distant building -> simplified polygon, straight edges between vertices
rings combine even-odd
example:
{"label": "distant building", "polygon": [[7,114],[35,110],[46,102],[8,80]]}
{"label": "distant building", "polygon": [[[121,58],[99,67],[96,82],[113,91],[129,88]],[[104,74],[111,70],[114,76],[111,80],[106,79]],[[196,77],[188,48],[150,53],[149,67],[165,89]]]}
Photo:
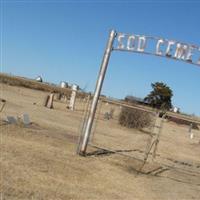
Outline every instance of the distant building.
{"label": "distant building", "polygon": [[144,99],[138,97],[132,96],[126,96],[124,100],[127,102],[135,104],[148,105],[149,105],[149,103],[145,101],[144,100]]}
{"label": "distant building", "polygon": [[62,88],[68,88],[68,83],[64,81],[61,81],[60,86]]}
{"label": "distant building", "polygon": [[172,110],[174,113],[180,113],[180,108],[176,107],[173,107]]}
{"label": "distant building", "polygon": [[36,77],[35,81],[36,80],[38,82],[43,82],[42,78],[43,77],[40,76]]}

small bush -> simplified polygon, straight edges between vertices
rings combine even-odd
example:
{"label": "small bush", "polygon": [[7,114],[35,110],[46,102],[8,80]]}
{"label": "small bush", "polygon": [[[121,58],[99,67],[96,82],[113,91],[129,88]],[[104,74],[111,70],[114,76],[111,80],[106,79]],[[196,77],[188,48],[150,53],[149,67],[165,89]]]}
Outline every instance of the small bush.
{"label": "small bush", "polygon": [[120,114],[119,119],[119,124],[128,128],[139,128],[137,129],[148,127],[152,124],[152,118],[151,114],[148,113],[144,111],[133,109],[125,107],[123,107]]}

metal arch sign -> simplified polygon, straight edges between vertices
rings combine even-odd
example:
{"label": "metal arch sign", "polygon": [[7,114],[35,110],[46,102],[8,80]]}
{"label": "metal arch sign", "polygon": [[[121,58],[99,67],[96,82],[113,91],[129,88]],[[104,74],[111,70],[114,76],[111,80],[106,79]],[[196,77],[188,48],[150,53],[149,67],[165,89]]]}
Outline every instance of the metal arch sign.
{"label": "metal arch sign", "polygon": [[111,30],[102,62],[98,78],[96,83],[96,87],[88,117],[84,125],[83,133],[83,137],[81,139],[77,152],[81,155],[85,155],[86,153],[88,143],[91,132],[94,119],[101,90],[106,72],[109,60],[112,50],[116,50],[133,52],[153,55],[170,58],[182,61],[199,66],[200,66],[200,47],[197,46],[179,42],[173,40],[169,40],[156,37],[139,35],[131,34],[118,33],[114,30]]}
{"label": "metal arch sign", "polygon": [[129,52],[142,53],[146,54],[153,55],[170,58],[172,59],[184,61],[188,63],[200,66],[200,47],[198,47],[198,46],[180,42],[174,40],[170,40],[157,37],[148,36],[132,34],[118,33],[116,33],[116,47],[113,47],[114,50],[129,51]]}

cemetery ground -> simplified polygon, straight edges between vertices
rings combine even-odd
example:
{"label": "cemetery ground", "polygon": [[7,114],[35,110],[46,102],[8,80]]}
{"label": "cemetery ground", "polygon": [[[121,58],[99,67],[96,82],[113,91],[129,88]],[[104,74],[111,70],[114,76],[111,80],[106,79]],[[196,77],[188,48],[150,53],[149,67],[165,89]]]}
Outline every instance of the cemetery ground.
{"label": "cemetery ground", "polygon": [[[135,159],[115,153],[107,153],[98,155],[92,154],[86,157],[78,156],[76,152],[80,127],[83,120],[84,104],[79,99],[76,104],[76,109],[74,112],[67,109],[66,103],[58,101],[54,102],[54,109],[49,109],[43,106],[43,102],[47,92],[30,89],[16,86],[11,86],[0,83],[1,90],[0,97],[6,100],[6,104],[1,114],[1,122],[0,126],[1,130],[1,143],[0,150],[1,154],[0,167],[1,176],[0,185],[1,199],[10,200],[20,199],[21,200],[42,200],[91,199],[140,199],[144,200],[157,199],[188,199],[200,199],[200,147],[199,143],[200,137],[199,131],[193,129],[195,136],[192,141],[187,134],[188,127],[170,122],[165,122],[165,128],[162,133],[163,137],[159,144],[158,151],[158,162],[171,166],[171,168],[165,168],[159,173],[154,173],[154,169],[161,166],[157,163],[147,163],[139,174],[138,171],[142,163]],[[97,124],[97,136],[94,135],[94,142],[103,146],[120,149],[130,149],[134,147],[141,150],[146,139],[146,134],[134,129],[130,130],[119,125],[113,120],[104,120],[102,117]],[[28,127],[21,124],[9,124],[4,121],[7,116],[16,116],[21,117],[24,113],[28,114],[32,123]],[[98,151],[95,147],[89,146],[89,152]],[[106,105],[103,106],[102,110],[106,110]],[[131,154],[140,157],[139,152],[138,155]]]}

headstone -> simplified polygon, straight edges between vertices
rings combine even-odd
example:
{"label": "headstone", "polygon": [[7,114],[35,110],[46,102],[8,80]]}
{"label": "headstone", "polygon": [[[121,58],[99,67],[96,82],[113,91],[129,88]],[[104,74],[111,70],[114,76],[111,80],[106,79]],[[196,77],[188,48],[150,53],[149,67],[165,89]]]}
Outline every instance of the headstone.
{"label": "headstone", "polygon": [[49,97],[48,102],[46,107],[52,109],[53,107],[53,105],[54,93],[51,93]]}
{"label": "headstone", "polygon": [[78,86],[74,84],[73,86],[72,84],[72,91],[69,105],[69,109],[73,111],[74,111],[75,107],[76,95],[78,88]]}
{"label": "headstone", "polygon": [[66,95],[64,95],[64,102],[68,102],[66,101],[68,100]]}
{"label": "headstone", "polygon": [[17,121],[15,117],[11,116],[7,116],[7,119],[8,123],[13,124],[17,124]]}
{"label": "headstone", "polygon": [[5,107],[6,101],[7,100],[3,99],[0,98],[1,105],[0,112],[2,112],[4,107]]}
{"label": "headstone", "polygon": [[62,93],[57,93],[55,96],[56,100],[61,100],[62,95],[60,94]]}
{"label": "headstone", "polygon": [[191,133],[193,125],[192,122],[189,127],[189,128],[188,132]]}
{"label": "headstone", "polygon": [[30,119],[28,114],[23,114],[23,121],[24,125],[30,125]]}
{"label": "headstone", "polygon": [[46,95],[44,99],[43,105],[46,107],[48,103],[48,101],[50,96],[48,95]]}
{"label": "headstone", "polygon": [[111,107],[110,111],[109,115],[110,113],[110,118],[113,119],[115,109],[113,107],[112,109]]}
{"label": "headstone", "polygon": [[104,115],[104,119],[109,120],[110,118],[110,116],[108,112],[105,112]]}

